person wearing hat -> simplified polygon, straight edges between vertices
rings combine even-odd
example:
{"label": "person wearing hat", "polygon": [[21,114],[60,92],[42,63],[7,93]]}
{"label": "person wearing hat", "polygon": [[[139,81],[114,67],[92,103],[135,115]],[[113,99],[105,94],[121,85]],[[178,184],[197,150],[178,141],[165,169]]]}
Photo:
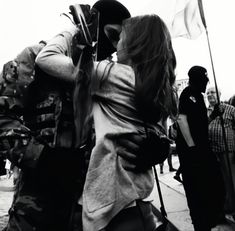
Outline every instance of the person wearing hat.
{"label": "person wearing hat", "polygon": [[[81,214],[82,206],[78,204],[78,199],[81,195],[85,178],[87,164],[93,143],[92,136],[92,124],[88,113],[85,118],[86,123],[80,124],[84,134],[78,147],[75,127],[73,101],[73,92],[75,80],[73,73],[78,62],[83,48],[87,46],[83,35],[73,23],[70,28],[60,33],[52,39],[48,41],[46,45],[36,57],[35,80],[30,84],[27,101],[27,115],[24,119],[25,124],[36,136],[40,150],[34,147],[32,154],[38,156],[33,168],[22,169],[16,189],[13,202],[9,214],[9,220],[5,231],[27,230],[50,231],[54,230],[59,231],[81,230]],[[117,1],[99,0],[91,7],[87,5],[80,5],[87,22],[93,42],[96,42],[96,46],[91,48],[96,50],[96,60],[101,60],[110,57],[115,50],[121,28],[122,21],[130,16],[128,9]],[[121,147],[118,154],[126,160],[124,168],[130,171],[136,171],[140,168],[150,169],[155,162],[156,151],[160,145],[158,141],[149,143],[140,135],[129,135],[115,140]],[[145,161],[138,161],[137,150],[145,150]],[[99,21],[97,21],[97,12],[99,12]],[[33,147],[26,147],[27,151]],[[72,19],[75,23],[76,17]]]}
{"label": "person wearing hat", "polygon": [[217,160],[210,150],[208,142],[208,128],[207,109],[205,105],[203,94],[205,92],[208,81],[207,71],[204,67],[198,66],[192,66],[188,72],[189,80],[189,84],[182,92],[179,99],[179,116],[177,121],[179,126],[176,144],[179,156],[180,164],[182,171],[183,184],[185,191],[191,218],[195,231],[209,231],[211,228],[224,221],[223,204],[224,194],[222,177]]}

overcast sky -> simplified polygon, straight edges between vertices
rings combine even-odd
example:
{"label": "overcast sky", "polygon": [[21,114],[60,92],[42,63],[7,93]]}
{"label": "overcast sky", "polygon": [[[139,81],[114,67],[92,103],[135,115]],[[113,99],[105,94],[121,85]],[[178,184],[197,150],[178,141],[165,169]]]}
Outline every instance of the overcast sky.
{"label": "overcast sky", "polygon": [[[90,0],[82,0],[78,1],[66,0],[0,0],[0,26],[1,30],[0,51],[0,69],[4,63],[12,59],[25,47],[36,43],[43,39],[48,40],[64,28],[68,22],[66,18],[59,15],[64,12],[68,12],[68,8],[70,4],[79,3],[86,3],[92,5],[96,1]],[[235,19],[235,4],[234,0],[224,0],[222,1],[208,0],[203,1],[208,30],[214,64],[216,77],[218,85],[222,92],[222,98],[227,99],[235,93],[235,76],[234,72],[235,60],[235,29],[234,25]],[[195,40],[190,40],[183,38],[177,38],[172,40],[177,58],[177,79],[187,78],[187,72],[190,67],[194,65],[200,65],[204,66],[208,69],[210,81],[213,85],[213,78],[208,48],[205,31],[200,37]],[[132,0],[120,0],[130,11],[133,16],[148,13],[155,13],[162,17],[166,21],[172,17],[171,10],[177,1],[182,3],[187,0],[146,0],[142,1]]]}

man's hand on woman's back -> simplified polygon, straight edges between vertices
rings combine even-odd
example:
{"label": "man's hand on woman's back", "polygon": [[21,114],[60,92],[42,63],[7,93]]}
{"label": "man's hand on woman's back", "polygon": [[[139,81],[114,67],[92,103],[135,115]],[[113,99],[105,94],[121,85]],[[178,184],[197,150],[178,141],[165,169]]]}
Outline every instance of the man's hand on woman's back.
{"label": "man's hand on woman's back", "polygon": [[117,145],[117,154],[124,159],[123,166],[126,170],[130,171],[141,172],[148,170],[153,166],[162,162],[167,158],[169,152],[170,144],[168,137],[160,137],[154,133],[149,133],[148,139],[145,137],[138,134],[131,133],[133,134],[125,134],[115,137],[115,141]]}

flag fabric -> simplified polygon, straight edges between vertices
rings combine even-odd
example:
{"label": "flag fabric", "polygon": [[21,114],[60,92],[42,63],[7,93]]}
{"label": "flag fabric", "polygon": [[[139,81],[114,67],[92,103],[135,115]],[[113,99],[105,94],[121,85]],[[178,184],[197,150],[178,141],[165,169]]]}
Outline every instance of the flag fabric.
{"label": "flag fabric", "polygon": [[[187,0],[181,9],[175,9],[175,13],[172,21],[167,23],[169,30],[171,34],[172,38],[180,37],[184,37],[190,39],[195,39],[199,37],[205,29],[206,27],[204,14],[201,0]],[[178,6],[177,2],[181,1],[182,4],[182,0],[177,0],[176,3],[176,7]]]}
{"label": "flag fabric", "polygon": [[202,21],[203,24],[206,29],[207,27],[205,18],[204,11],[202,1],[203,0],[198,0],[198,5],[200,13],[200,14]]}

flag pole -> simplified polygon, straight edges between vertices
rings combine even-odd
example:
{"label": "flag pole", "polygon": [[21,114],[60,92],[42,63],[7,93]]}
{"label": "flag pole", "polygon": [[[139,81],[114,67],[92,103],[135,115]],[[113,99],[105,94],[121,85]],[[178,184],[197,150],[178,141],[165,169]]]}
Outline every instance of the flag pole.
{"label": "flag pole", "polygon": [[[219,92],[216,78],[215,71],[212,54],[209,37],[209,35],[205,18],[205,16],[203,8],[202,0],[198,0],[198,4],[202,22],[205,28],[207,41],[209,52],[212,69],[215,86],[216,93],[218,105],[220,106],[221,103],[220,100]],[[234,188],[234,187],[232,175],[231,164],[229,160],[229,154],[228,143],[226,139],[226,133],[225,129],[223,116],[220,113],[220,118],[222,130],[222,134],[225,147],[225,151],[226,159],[228,167],[230,182],[234,193],[235,195]]]}

